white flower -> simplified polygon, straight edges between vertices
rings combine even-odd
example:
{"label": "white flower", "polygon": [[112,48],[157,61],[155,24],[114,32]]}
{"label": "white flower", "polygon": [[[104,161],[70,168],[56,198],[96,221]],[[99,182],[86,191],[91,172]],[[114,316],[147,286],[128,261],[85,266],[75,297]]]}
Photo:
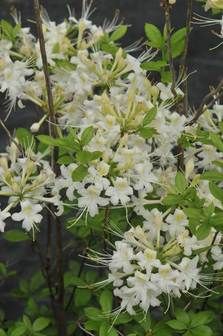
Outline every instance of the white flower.
{"label": "white flower", "polygon": [[10,101],[10,109],[14,106],[18,98],[19,100],[23,98],[24,98],[25,91],[28,85],[28,80],[27,82],[26,77],[32,75],[33,71],[30,67],[29,69],[27,62],[15,61],[15,63],[11,62],[1,71],[0,75],[1,85],[0,92],[4,92],[7,91],[7,94]]}
{"label": "white flower", "polygon": [[132,295],[136,297],[136,300],[140,302],[139,303],[140,307],[146,312],[147,312],[150,306],[155,307],[160,305],[160,301],[156,298],[160,295],[161,292],[154,283],[153,284],[150,280],[150,276],[139,271],[136,271],[133,277],[129,277],[127,281],[127,283],[130,288],[129,287],[129,292],[132,292]]}
{"label": "white flower", "polygon": [[166,222],[169,224],[164,226],[164,230],[168,231],[170,233],[171,237],[176,237],[174,236],[178,235],[183,232],[185,228],[189,223],[187,217],[183,211],[179,209],[176,209],[173,215],[171,214],[170,213],[166,219]]}
{"label": "white flower", "polygon": [[11,218],[11,214],[9,212],[0,210],[0,231],[3,232],[4,232],[5,227],[6,223],[5,225],[5,219],[9,218],[10,216]]}
{"label": "white flower", "polygon": [[100,196],[102,189],[94,185],[90,185],[89,187],[85,188],[83,187],[78,190],[78,192],[81,196],[78,199],[78,206],[82,208],[86,208],[90,215],[91,216],[93,217],[98,214],[98,206],[106,206],[108,203],[108,199],[105,198]]}
{"label": "white flower", "polygon": [[192,259],[186,258],[186,257],[182,259],[181,263],[179,265],[180,275],[181,273],[180,281],[182,281],[182,285],[186,287],[184,288],[188,291],[191,287],[191,289],[195,289],[200,280],[200,268],[198,268],[198,266],[199,256],[197,256]]}
{"label": "white flower", "polygon": [[63,165],[60,167],[61,173],[61,177],[56,180],[56,183],[55,188],[60,190],[66,188],[66,194],[67,198],[71,201],[73,201],[75,197],[74,192],[76,189],[78,184],[73,181],[72,176],[73,171],[77,168],[77,165],[75,164],[71,164],[67,167]]}
{"label": "white flower", "polygon": [[187,256],[191,256],[193,250],[196,250],[198,245],[198,241],[196,237],[194,236],[190,236],[188,230],[185,230],[177,236],[177,240],[180,245],[184,250],[184,254]]}
{"label": "white flower", "polygon": [[223,159],[223,155],[217,151],[215,147],[212,145],[202,144],[201,150],[199,154],[198,155],[199,159],[200,159],[198,163],[198,167],[201,168],[207,169],[212,167],[212,162],[216,160],[221,160]]}
{"label": "white flower", "polygon": [[123,178],[117,177],[115,181],[113,183],[114,187],[110,186],[106,191],[106,195],[111,197],[111,203],[115,205],[119,204],[119,200],[124,206],[130,199],[129,195],[133,195],[133,190],[131,186],[130,187],[126,178]]}
{"label": "white flower", "polygon": [[164,264],[166,265],[161,265],[160,264],[158,273],[152,274],[151,276],[151,280],[156,286],[160,288],[161,292],[166,292],[164,293],[170,294],[171,292],[176,293],[180,296],[179,291],[179,285],[177,284],[177,280],[179,276],[179,271],[175,270],[173,270],[169,264]]}
{"label": "white flower", "polygon": [[222,270],[223,268],[223,256],[222,249],[218,246],[213,246],[211,250],[211,254],[212,258],[215,262],[213,266],[213,269],[216,270]]}
{"label": "white flower", "polygon": [[12,214],[12,219],[16,221],[22,221],[22,226],[25,230],[29,231],[35,227],[35,224],[40,223],[42,219],[42,215],[38,214],[42,211],[43,207],[39,204],[32,203],[31,201],[27,200],[20,202],[21,210],[21,211],[17,213]]}
{"label": "white flower", "polygon": [[157,209],[155,208],[150,211],[147,210],[147,211],[143,213],[143,217],[146,219],[143,223],[143,228],[148,231],[149,231],[150,236],[153,241],[156,237],[157,239],[157,234],[161,231],[164,224],[163,219],[163,214]]}
{"label": "white flower", "polygon": [[116,250],[113,255],[112,258],[111,262],[109,264],[109,268],[113,271],[111,272],[123,270],[125,273],[129,273],[131,274],[134,270],[135,268],[133,264],[130,263],[133,261],[134,257],[133,249],[127,244],[121,241],[115,242]]}
{"label": "white flower", "polygon": [[135,313],[133,307],[139,304],[139,298],[132,293],[132,289],[126,286],[124,286],[120,288],[115,288],[113,292],[115,296],[121,298],[121,310],[126,310],[130,315],[134,315]]}
{"label": "white flower", "polygon": [[210,191],[209,185],[209,181],[205,180],[201,180],[199,183],[197,190],[198,196],[201,198],[205,200],[205,205],[209,205],[212,203],[217,207],[221,209],[223,209],[223,207],[221,201],[215,198]]}
{"label": "white flower", "polygon": [[[172,85],[171,83],[167,85],[165,85],[162,83],[158,83],[157,86],[160,90],[160,96],[161,100],[165,101],[169,99],[172,99],[174,97],[172,92],[171,89],[171,85]],[[178,95],[182,95],[183,97],[183,92],[178,88],[177,87],[176,91]]]}

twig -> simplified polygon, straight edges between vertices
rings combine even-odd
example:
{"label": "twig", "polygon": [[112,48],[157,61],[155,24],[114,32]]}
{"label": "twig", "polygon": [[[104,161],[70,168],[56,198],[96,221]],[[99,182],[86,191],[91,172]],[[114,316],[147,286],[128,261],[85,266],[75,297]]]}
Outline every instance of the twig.
{"label": "twig", "polygon": [[[56,267],[57,279],[56,284],[56,296],[53,303],[56,308],[55,320],[57,324],[58,330],[58,336],[66,336],[65,312],[64,309],[64,279],[63,268],[62,235],[61,224],[58,218],[54,221],[56,225]],[[55,115],[53,97],[50,78],[48,64],[43,31],[42,24],[41,14],[41,10],[39,0],[34,0],[34,6],[36,21],[37,30],[39,41],[44,74],[47,93],[48,102],[49,126],[49,134],[54,137],[57,137],[56,119]],[[51,215],[48,221],[47,246],[47,257],[46,264],[48,269],[50,269],[51,264],[51,252],[52,230],[52,218]],[[51,154],[51,165],[54,170],[56,170],[55,159],[55,151],[56,150],[52,149]]]}
{"label": "twig", "polygon": [[34,6],[36,21],[37,32],[39,40],[41,56],[42,60],[43,68],[45,79],[47,93],[48,103],[48,109],[51,131],[53,127],[52,127],[51,123],[56,124],[54,107],[53,96],[51,86],[51,80],[50,80],[48,64],[44,37],[42,25],[41,12],[40,3],[39,5],[39,0],[34,0]]}
{"label": "twig", "polygon": [[[178,111],[180,111],[180,114],[184,114],[186,117],[188,114],[188,106],[189,108],[188,99],[188,91],[187,70],[187,60],[189,44],[189,37],[191,29],[192,14],[192,10],[193,0],[188,0],[187,10],[186,21],[186,33],[184,49],[180,67],[179,72],[178,81],[184,80],[183,83],[183,89],[184,95],[183,100],[178,107]],[[177,168],[178,170],[183,171],[185,170],[185,166],[184,161],[185,161],[184,154],[184,149],[182,145],[178,145],[177,152],[178,150]]]}
{"label": "twig", "polygon": [[184,50],[183,55],[181,61],[179,78],[180,80],[184,79],[183,86],[184,95],[183,104],[183,111],[184,115],[187,115],[188,113],[188,83],[187,78],[185,78],[187,75],[187,60],[189,44],[189,38],[191,30],[192,16],[192,14],[193,0],[188,0],[187,10],[186,25],[186,33]]}
{"label": "twig", "polygon": [[223,78],[215,89],[210,91],[211,92],[207,94],[202,101],[202,102],[196,111],[196,112],[194,116],[187,124],[187,126],[190,126],[194,124],[204,112],[214,104],[218,99],[222,98],[223,94]]}
{"label": "twig", "polygon": [[171,40],[171,29],[172,31],[171,24],[171,19],[170,10],[171,6],[169,2],[169,0],[165,0],[163,1],[163,5],[165,16],[166,29],[167,37],[167,45],[169,61],[169,65],[172,77],[171,91],[175,97],[177,96],[176,89],[176,74],[175,70],[173,57],[172,53]]}
{"label": "twig", "polygon": [[2,120],[0,117],[0,125],[1,125],[3,129],[6,133],[10,141],[15,144],[15,145],[18,149],[19,151],[23,151],[22,150],[19,145],[12,136],[10,132],[3,121]]}

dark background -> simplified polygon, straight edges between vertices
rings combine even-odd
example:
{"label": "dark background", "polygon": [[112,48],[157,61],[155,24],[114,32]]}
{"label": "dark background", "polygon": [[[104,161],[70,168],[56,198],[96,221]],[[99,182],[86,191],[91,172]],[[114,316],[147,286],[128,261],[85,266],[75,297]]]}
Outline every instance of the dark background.
{"label": "dark background", "polygon": [[[189,82],[190,86],[190,101],[191,105],[197,105],[205,93],[207,93],[210,85],[215,85],[222,77],[222,70],[223,48],[221,47],[214,51],[209,51],[210,48],[216,45],[220,42],[209,30],[209,28],[200,28],[195,26],[191,34],[191,38],[189,52],[190,56],[188,65],[191,71],[197,70],[197,73],[192,75]],[[120,9],[120,16],[126,23],[131,24],[126,38],[124,39],[123,44],[127,45],[137,40],[144,35],[144,22],[150,22],[161,27],[163,26],[163,14],[159,7],[160,0],[95,0],[94,3],[97,9],[91,18],[98,24],[102,24],[105,18],[112,19],[115,13],[116,9]],[[21,250],[21,244],[6,244],[0,237],[0,261],[4,260],[13,268],[19,269],[19,275],[29,275],[32,265],[36,262],[33,258],[31,248],[27,247]],[[43,0],[42,3],[49,13],[51,19],[60,22],[68,13],[66,6],[68,3],[79,15],[81,11],[81,0],[66,1],[60,0]],[[27,19],[33,19],[33,15],[32,0],[0,0],[0,17],[6,19],[10,18],[10,7],[14,5],[21,12],[24,25],[30,25]],[[12,132],[15,127],[23,126],[29,126],[36,117],[36,109],[30,106],[25,109],[14,111],[7,122],[8,127]],[[174,7],[173,24],[175,28],[184,26],[185,18],[185,8],[188,0],[177,0],[177,4]],[[0,286],[0,307],[6,305],[11,316],[18,313],[18,308],[13,305],[9,298],[4,296],[5,290],[3,291]],[[7,140],[4,132],[0,129],[0,150],[4,149]],[[194,4],[194,12],[206,15],[203,10],[199,4]],[[0,109],[0,116],[4,118],[4,111],[2,103]],[[218,26],[215,30],[219,30]]]}

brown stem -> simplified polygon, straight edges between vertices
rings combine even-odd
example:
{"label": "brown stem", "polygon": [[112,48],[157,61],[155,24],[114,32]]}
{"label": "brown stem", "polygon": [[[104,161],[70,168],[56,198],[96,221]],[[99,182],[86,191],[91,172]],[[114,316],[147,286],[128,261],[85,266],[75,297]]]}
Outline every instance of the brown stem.
{"label": "brown stem", "polygon": [[[56,291],[56,295],[51,299],[53,300],[52,305],[55,309],[54,308],[55,321],[57,326],[58,332],[58,336],[67,336],[66,327],[65,317],[64,302],[64,285],[63,262],[62,237],[62,233],[61,224],[58,218],[50,216],[48,221],[47,242],[47,250],[46,265],[48,272],[50,272],[51,266],[51,262],[52,230],[52,225],[55,224],[56,230],[56,283],[54,284]],[[37,30],[43,67],[44,74],[47,93],[48,103],[49,125],[49,134],[54,137],[58,136],[57,135],[56,120],[54,108],[54,104],[51,84],[49,71],[44,37],[42,25],[41,10],[39,0],[34,0],[34,6],[36,21]],[[53,148],[51,154],[51,165],[56,173],[56,154]],[[46,277],[50,279],[47,279],[51,281],[51,277]]]}
{"label": "brown stem", "polygon": [[184,50],[183,55],[181,61],[179,78],[180,80],[184,80],[183,85],[184,98],[183,101],[183,111],[184,115],[188,115],[188,82],[186,77],[187,75],[187,60],[189,44],[189,38],[191,30],[192,18],[192,12],[193,4],[193,0],[188,0],[187,10],[186,27],[186,33]]}
{"label": "brown stem", "polygon": [[173,57],[172,53],[171,40],[171,29],[172,31],[171,24],[171,13],[170,15],[171,5],[169,4],[169,0],[165,0],[163,3],[163,5],[165,16],[165,21],[167,37],[167,46],[169,62],[169,65],[172,77],[171,91],[175,97],[177,96],[176,89],[176,74],[175,70]]}
{"label": "brown stem", "polygon": [[[183,80],[183,89],[182,87],[184,94],[183,100],[180,104],[178,110],[179,114],[184,114],[186,117],[188,114],[188,110],[189,106],[188,99],[188,82],[186,76],[187,78],[187,60],[189,44],[189,37],[191,29],[192,17],[192,12],[193,0],[188,0],[187,10],[186,21],[186,31],[185,44],[180,66],[178,79],[179,81]],[[177,164],[177,169],[181,171],[184,171],[185,167],[184,160],[184,150],[183,146],[179,145],[178,144],[177,153],[178,151]]]}

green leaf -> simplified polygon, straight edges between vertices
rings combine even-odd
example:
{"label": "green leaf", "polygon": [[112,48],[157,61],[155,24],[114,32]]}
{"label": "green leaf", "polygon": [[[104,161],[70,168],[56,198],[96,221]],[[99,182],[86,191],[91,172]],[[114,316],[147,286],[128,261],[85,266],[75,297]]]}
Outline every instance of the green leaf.
{"label": "green leaf", "polygon": [[3,329],[0,329],[0,336],[7,336],[7,335]]}
{"label": "green leaf", "polygon": [[168,327],[164,321],[163,321],[156,323],[156,324],[153,329],[154,336],[173,336],[173,334],[172,330],[169,326]]}
{"label": "green leaf", "polygon": [[212,226],[216,228],[218,230],[222,230],[223,228],[223,222],[222,217],[223,219],[223,213],[221,212],[217,214],[216,214],[209,219],[210,226]]}
{"label": "green leaf", "polygon": [[87,128],[86,128],[81,135],[81,142],[82,146],[86,146],[92,139],[94,136],[94,128],[95,127],[91,126]]}
{"label": "green leaf", "polygon": [[209,188],[213,196],[222,202],[223,202],[223,189],[219,187],[213,182],[209,182]]}
{"label": "green leaf", "polygon": [[17,229],[13,230],[6,231],[3,235],[4,239],[10,242],[20,242],[29,240],[29,238],[27,234],[21,230]]}
{"label": "green leaf", "polygon": [[84,324],[84,326],[86,330],[90,330],[91,332],[91,330],[98,331],[100,327],[101,323],[101,321],[97,321],[89,320]]}
{"label": "green leaf", "polygon": [[98,151],[93,152],[85,151],[80,151],[82,152],[78,152],[76,156],[77,160],[82,164],[85,164],[97,159],[101,157],[102,156],[102,152]]}
{"label": "green leaf", "polygon": [[155,25],[148,23],[146,23],[145,26],[145,32],[147,37],[149,41],[149,45],[154,48],[161,49],[163,45],[163,37],[160,31]]}
{"label": "green leaf", "polygon": [[171,320],[167,322],[167,325],[173,329],[179,331],[186,330],[187,328],[186,324],[183,321],[179,320]]}
{"label": "green leaf", "polygon": [[49,326],[50,322],[50,319],[43,317],[39,317],[41,318],[36,319],[34,323],[33,324],[33,329],[36,333],[37,332],[41,331],[45,329]]}
{"label": "green leaf", "polygon": [[24,336],[26,332],[26,327],[23,325],[16,327],[13,331],[10,336]]}
{"label": "green leaf", "polygon": [[111,35],[110,40],[112,40],[114,42],[120,39],[126,34],[128,27],[127,25],[120,25]]}
{"label": "green leaf", "polygon": [[210,327],[206,326],[202,325],[204,326],[199,326],[193,329],[191,329],[191,332],[192,336],[212,336],[213,334],[213,333]]}
{"label": "green leaf", "polygon": [[165,83],[171,83],[172,81],[172,73],[169,71],[162,71],[161,74],[161,81]]}
{"label": "green leaf", "polygon": [[205,221],[207,222],[204,222],[199,226],[198,227],[195,233],[195,234],[198,239],[198,240],[202,240],[206,238],[207,238],[210,233],[211,227],[209,223],[209,221]]}
{"label": "green leaf", "polygon": [[162,60],[158,61],[150,61],[142,63],[141,68],[142,66],[142,69],[149,71],[155,71],[160,72],[162,68],[165,68],[163,67],[167,66],[167,62]]}
{"label": "green leaf", "polygon": [[88,289],[77,288],[75,292],[75,305],[78,307],[82,306],[86,306],[90,300],[92,295],[90,290]]}
{"label": "green leaf", "polygon": [[215,133],[210,133],[209,136],[212,143],[216,148],[222,152],[223,152],[223,142],[220,135]]}
{"label": "green leaf", "polygon": [[38,135],[37,138],[40,142],[46,145],[56,147],[60,147],[73,152],[78,148],[78,144],[76,144],[74,137],[73,140],[70,136],[63,138],[54,138],[50,136],[46,135]]}
{"label": "green leaf", "polygon": [[143,120],[143,124],[142,122],[143,127],[144,127],[151,123],[155,118],[157,114],[157,108],[155,107],[151,109],[150,109],[145,116]]}
{"label": "green leaf", "polygon": [[30,290],[33,292],[39,289],[45,282],[45,281],[41,272],[38,272],[34,274],[31,279],[30,284]]}
{"label": "green leaf", "polygon": [[176,309],[175,315],[177,320],[178,320],[185,323],[186,325],[189,324],[190,320],[190,316],[183,310],[178,309],[177,311]]}
{"label": "green leaf", "polygon": [[110,313],[112,311],[113,297],[112,292],[109,290],[104,290],[101,295],[99,301],[103,312],[108,313]]}
{"label": "green leaf", "polygon": [[173,194],[170,194],[166,196],[163,200],[163,204],[166,205],[170,206],[179,204],[180,200],[181,202],[181,197],[177,195]]}
{"label": "green leaf", "polygon": [[201,217],[202,213],[202,209],[192,208],[186,208],[186,207],[183,209],[187,216],[188,217],[193,219],[197,219],[196,220]]}
{"label": "green leaf", "polygon": [[73,181],[82,181],[86,176],[88,172],[88,168],[82,165],[81,165],[75,169],[72,174],[72,177]]}
{"label": "green leaf", "polygon": [[140,127],[139,129],[139,133],[144,139],[148,139],[152,137],[156,134],[157,134],[156,130],[154,128],[148,127]]}
{"label": "green leaf", "polygon": [[192,315],[191,327],[195,327],[208,324],[214,319],[214,314],[210,311],[203,311]]}
{"label": "green leaf", "polygon": [[88,307],[84,309],[85,315],[90,319],[96,321],[100,320],[104,320],[104,316],[103,316],[101,311],[97,308],[92,307]]}
{"label": "green leaf", "polygon": [[177,189],[180,193],[185,192],[183,191],[187,188],[188,184],[188,183],[183,173],[181,172],[177,172],[175,179],[175,184]]}
{"label": "green leaf", "polygon": [[8,22],[4,20],[1,20],[0,25],[1,30],[4,37],[5,38],[13,42],[14,42],[21,28],[18,24],[14,27]]}
{"label": "green leaf", "polygon": [[121,312],[115,320],[114,323],[114,325],[120,325],[125,324],[131,321],[132,320],[132,316],[131,316],[126,312]]}
{"label": "green leaf", "polygon": [[171,37],[171,46],[172,54],[173,58],[175,58],[181,55],[184,49],[185,43],[186,32],[186,28],[184,27],[175,32]]}
{"label": "green leaf", "polygon": [[201,179],[212,181],[220,182],[223,181],[223,173],[216,171],[206,171],[208,172],[204,172],[201,176]]}
{"label": "green leaf", "polygon": [[16,137],[21,145],[26,149],[34,145],[35,143],[33,135],[26,129],[24,128],[18,128],[16,131]]}
{"label": "green leaf", "polygon": [[118,332],[112,327],[111,326],[111,325],[106,322],[105,322],[101,324],[99,331],[99,336],[118,336]]}
{"label": "green leaf", "polygon": [[32,328],[32,324],[28,316],[24,315],[23,318],[23,322],[26,327],[26,328],[30,330]]}

